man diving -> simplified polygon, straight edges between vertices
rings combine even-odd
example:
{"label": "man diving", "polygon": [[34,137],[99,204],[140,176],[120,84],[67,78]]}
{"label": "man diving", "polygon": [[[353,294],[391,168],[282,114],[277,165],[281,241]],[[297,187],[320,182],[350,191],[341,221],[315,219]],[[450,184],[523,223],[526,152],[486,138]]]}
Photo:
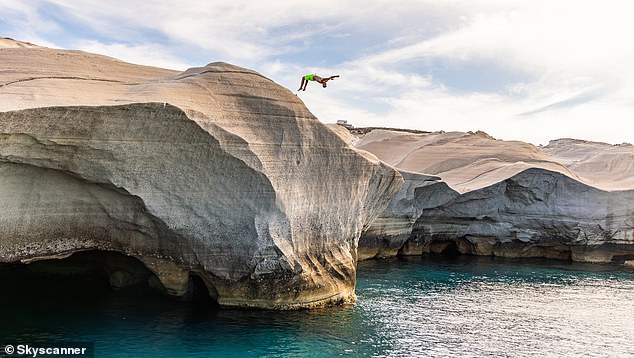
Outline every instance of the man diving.
{"label": "man diving", "polygon": [[325,78],[320,77],[315,74],[309,74],[302,77],[300,87],[297,91],[305,91],[307,85],[309,81],[315,81],[322,84],[322,87],[326,88],[327,86],[326,82],[335,78],[340,77],[339,75],[336,75]]}

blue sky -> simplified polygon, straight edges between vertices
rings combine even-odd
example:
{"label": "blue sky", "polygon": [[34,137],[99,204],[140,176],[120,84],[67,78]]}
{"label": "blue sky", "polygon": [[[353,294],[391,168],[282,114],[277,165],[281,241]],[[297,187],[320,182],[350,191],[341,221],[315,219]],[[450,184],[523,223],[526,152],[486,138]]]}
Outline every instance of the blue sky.
{"label": "blue sky", "polygon": [[[84,50],[108,55],[130,62],[182,70],[216,61],[224,61],[256,70],[299,95],[318,118],[326,124],[344,118],[356,126],[378,126],[453,131],[483,130],[497,138],[545,144],[551,139],[569,137],[615,143],[634,142],[634,47],[630,44],[634,29],[634,5],[631,1],[541,0],[524,1],[502,0],[374,0],[268,1],[78,0],[0,0],[0,35],[49,47]],[[313,72],[342,75],[325,89],[311,83],[305,92],[297,93],[301,75]]]}

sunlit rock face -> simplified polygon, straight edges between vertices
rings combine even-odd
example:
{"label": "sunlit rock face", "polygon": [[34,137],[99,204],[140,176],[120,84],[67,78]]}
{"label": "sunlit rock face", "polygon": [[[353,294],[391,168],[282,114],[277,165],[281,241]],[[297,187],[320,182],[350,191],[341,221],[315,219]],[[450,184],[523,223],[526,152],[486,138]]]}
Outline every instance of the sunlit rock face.
{"label": "sunlit rock face", "polygon": [[[215,63],[181,72],[129,64],[111,58],[75,51],[7,46],[0,48],[0,61],[5,69],[0,77],[0,262],[27,262],[62,257],[78,251],[98,250],[113,251],[137,258],[158,278],[168,294],[185,295],[192,274],[200,277],[220,305],[288,309],[312,307],[353,300],[356,272],[356,252],[359,236],[382,211],[404,182],[399,173],[370,155],[360,154],[321,124],[291,92],[253,71],[224,63]],[[110,280],[125,281],[125,273]]]}
{"label": "sunlit rock face", "polygon": [[[512,257],[541,257],[590,262],[621,262],[634,257],[634,160],[634,149],[630,144],[614,145],[567,139],[553,141],[543,149],[523,142],[496,140],[483,133],[442,132],[421,134],[398,131],[377,130],[357,139],[355,143],[358,148],[369,151],[400,170],[411,170],[435,175],[442,180],[434,186],[413,184],[416,199],[400,207],[396,206],[397,196],[382,216],[403,217],[415,213],[416,218],[407,239],[397,251],[393,247],[389,252],[404,255],[418,255],[426,253],[455,253]],[[368,257],[372,257],[377,243],[366,239],[364,234],[360,242],[360,252],[369,252]],[[402,226],[402,237],[408,231]]]}
{"label": "sunlit rock face", "polygon": [[595,187],[608,191],[630,190],[634,189],[634,145],[627,143],[612,145],[604,143],[572,139],[559,139],[550,141],[550,143],[541,149],[553,159],[565,166],[574,173],[584,182]]}

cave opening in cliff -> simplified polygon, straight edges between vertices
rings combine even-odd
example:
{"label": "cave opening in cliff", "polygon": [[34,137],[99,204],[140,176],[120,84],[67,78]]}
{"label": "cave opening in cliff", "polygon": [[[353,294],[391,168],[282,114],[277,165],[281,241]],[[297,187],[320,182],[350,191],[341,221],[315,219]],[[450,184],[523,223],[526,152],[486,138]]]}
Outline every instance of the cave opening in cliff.
{"label": "cave opening in cliff", "polygon": [[430,244],[430,252],[446,256],[456,256],[461,254],[459,250],[457,242],[452,240],[445,241],[435,241]]}
{"label": "cave opening in cliff", "polygon": [[2,276],[11,282],[20,284],[23,289],[27,289],[38,286],[43,287],[57,288],[61,290],[70,288],[74,285],[80,286],[87,290],[94,290],[101,291],[147,285],[149,278],[154,275],[138,259],[115,252],[107,251],[86,251],[75,253],[66,257],[39,260],[25,263],[4,264],[2,271]]}
{"label": "cave opening in cliff", "polygon": [[611,262],[617,264],[623,264],[627,261],[634,261],[634,253],[630,253],[632,254],[627,254],[617,255],[613,256]]}
{"label": "cave opening in cliff", "polygon": [[72,307],[76,304],[85,305],[93,305],[106,302],[110,299],[119,300],[123,297],[127,300],[140,302],[183,301],[217,307],[202,279],[194,274],[190,275],[187,293],[176,301],[167,295],[159,279],[138,259],[117,252],[96,250],[75,253],[65,258],[40,260],[27,263],[0,264],[0,295],[4,304],[30,304],[43,307],[48,304],[57,307]]}
{"label": "cave opening in cliff", "polygon": [[203,279],[196,273],[190,273],[190,287],[186,300],[191,302],[203,304],[207,305],[213,308],[218,308],[218,304],[216,298],[217,294],[211,294],[216,292],[214,288],[210,289],[205,283]]}

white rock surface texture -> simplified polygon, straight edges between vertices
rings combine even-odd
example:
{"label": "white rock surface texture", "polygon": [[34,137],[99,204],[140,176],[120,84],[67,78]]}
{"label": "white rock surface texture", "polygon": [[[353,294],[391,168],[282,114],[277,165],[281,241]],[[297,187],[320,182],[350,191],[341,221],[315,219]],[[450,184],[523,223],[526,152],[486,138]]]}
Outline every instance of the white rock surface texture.
{"label": "white rock surface texture", "polygon": [[358,238],[400,189],[403,179],[397,171],[367,153],[361,155],[318,121],[295,94],[254,71],[220,62],[182,72],[130,64],[108,57],[82,52],[27,46],[5,38],[0,43],[0,187],[0,262],[27,262],[66,257],[75,252],[95,250],[114,251],[141,260],[171,295],[184,295],[193,274],[201,278],[213,298],[222,306],[280,309],[309,308],[354,300]]}
{"label": "white rock surface texture", "polygon": [[[415,255],[446,252],[511,257],[542,257],[587,262],[624,262],[634,258],[634,147],[628,144],[615,145],[570,139],[552,140],[547,147],[537,147],[524,142],[496,140],[482,132],[414,133],[386,130],[374,130],[353,141],[358,148],[370,152],[400,170],[434,175],[441,179],[433,185],[413,183],[414,199],[406,202],[401,199],[411,188],[405,175],[406,185],[375,223],[361,238],[359,251],[362,258],[372,257],[377,242],[384,240],[384,246],[390,246],[389,255]],[[401,225],[398,240],[389,234],[390,223],[412,215],[416,217],[409,231]],[[408,236],[399,249],[394,249],[403,241],[402,236]]]}

